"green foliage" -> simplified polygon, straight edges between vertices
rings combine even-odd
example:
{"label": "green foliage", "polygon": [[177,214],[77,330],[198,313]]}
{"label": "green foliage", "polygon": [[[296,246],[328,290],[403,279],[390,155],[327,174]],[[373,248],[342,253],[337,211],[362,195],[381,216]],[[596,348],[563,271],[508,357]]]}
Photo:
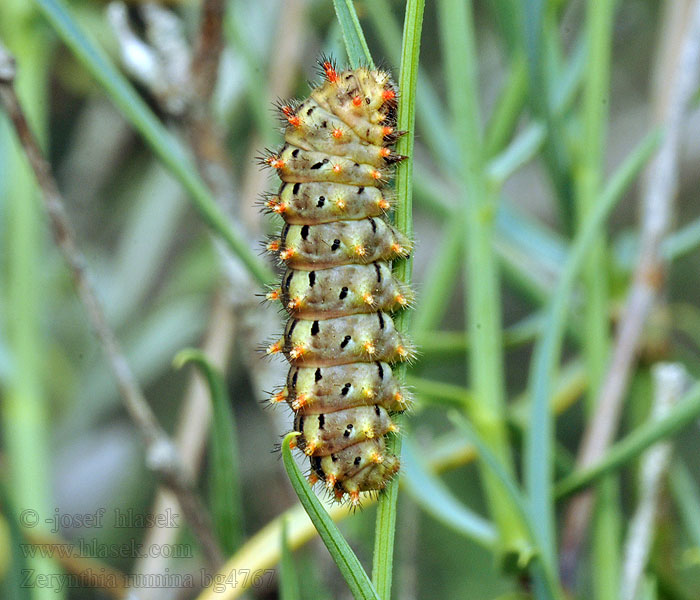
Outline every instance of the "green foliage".
{"label": "green foliage", "polygon": [[202,371],[208,386],[212,404],[211,447],[211,459],[209,483],[211,512],[215,531],[221,546],[225,553],[232,554],[240,545],[243,535],[243,509],[236,424],[223,377],[219,370],[211,364],[204,353],[196,349],[184,349],[177,354],[173,362],[175,368],[180,368],[189,363],[193,363]]}
{"label": "green foliage", "polygon": [[[183,119],[163,111],[153,87],[131,79],[114,50],[125,41],[98,3],[81,0],[12,1],[0,7],[0,36],[19,59],[20,92],[52,163],[109,321],[165,430],[182,434],[181,408],[186,376],[171,371],[172,354],[205,338],[207,353],[189,348],[177,355],[177,365],[193,361],[206,379],[214,417],[204,443],[186,450],[206,456],[200,471],[217,536],[229,560],[220,572],[242,578],[221,595],[228,600],[259,584],[263,595],[263,575],[279,563],[279,596],[288,600],[343,595],[346,584],[355,598],[398,598],[414,578],[416,598],[616,600],[626,516],[636,508],[637,457],[661,440],[678,441],[667,491],[676,509],[658,520],[640,598],[696,598],[700,579],[689,565],[700,540],[699,441],[683,431],[700,416],[700,387],[691,386],[664,419],[646,421],[648,395],[630,386],[618,438],[592,467],[580,469],[574,458],[595,406],[640,249],[635,188],[667,134],[647,125],[656,101],[645,91],[657,37],[669,35],[655,3],[490,0],[484,3],[455,0],[337,0],[306,3],[229,1],[223,20],[224,57],[211,107],[195,106],[222,140],[221,152],[232,197],[220,198],[206,185]],[[393,266],[397,277],[417,287],[416,309],[396,315],[397,326],[416,340],[422,352],[414,365],[396,370],[416,395],[415,409],[398,418],[402,433],[389,442],[402,457],[402,475],[355,513],[319,501],[293,460],[287,435],[278,458],[270,452],[288,415],[259,410],[258,400],[280,383],[255,355],[256,332],[282,326],[268,313],[257,312],[255,297],[278,278],[249,242],[274,226],[251,212],[252,200],[266,185],[251,163],[260,146],[281,142],[270,106],[275,96],[303,95],[318,49],[333,49],[340,65],[376,64],[392,71],[399,85],[398,129],[406,131],[396,151],[409,156],[396,170],[394,223],[417,241],[414,256]],[[52,512],[51,481],[68,509],[124,504],[147,513],[156,484],[142,469],[141,449],[116,402],[118,391],[90,334],[67,274],[43,230],[32,178],[4,118],[0,128],[0,374],[3,411],[3,524],[6,520],[12,547],[0,563],[4,598],[54,597],[54,591],[18,587],[24,561],[16,512],[23,507]],[[678,193],[678,228],[658,244],[670,270],[657,281],[664,298],[647,321],[630,379],[644,380],[651,363],[673,360],[700,377],[700,310],[698,306],[700,223],[685,171]],[[575,583],[559,577],[565,510],[576,491],[595,489],[595,513],[579,559]],[[221,373],[206,356],[217,333],[219,302],[233,312],[235,344],[213,344],[226,367]],[[196,44],[198,4],[176,1],[162,9],[176,19],[191,50]],[[129,7],[134,33],[146,46],[155,44],[144,7],[136,2]],[[197,557],[158,561],[159,572],[197,572]],[[121,543],[151,534],[107,528],[97,534]],[[343,576],[307,576],[329,557]],[[144,565],[132,557],[111,567],[136,570]],[[325,546],[301,547],[317,533]],[[62,567],[39,560],[40,569],[60,572]],[[348,518],[342,534],[333,520]]]}

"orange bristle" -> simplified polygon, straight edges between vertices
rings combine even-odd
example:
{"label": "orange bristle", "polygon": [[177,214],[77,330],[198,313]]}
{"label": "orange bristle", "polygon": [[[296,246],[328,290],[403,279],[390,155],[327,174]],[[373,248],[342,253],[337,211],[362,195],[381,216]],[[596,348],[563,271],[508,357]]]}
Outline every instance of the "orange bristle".
{"label": "orange bristle", "polygon": [[329,490],[331,490],[335,487],[336,481],[337,481],[335,476],[331,474],[330,474],[326,476],[326,480],[325,485]]}
{"label": "orange bristle", "polygon": [[279,156],[274,156],[274,155],[267,158],[266,161],[268,165],[276,169],[280,169],[284,167],[285,163],[284,162]]}
{"label": "orange bristle", "polygon": [[288,310],[297,310],[301,305],[301,299],[297,297],[291,299],[290,300],[287,305]]}
{"label": "orange bristle", "polygon": [[280,250],[281,244],[281,240],[272,240],[267,244],[266,249],[270,252],[277,252]]}
{"label": "orange bristle", "polygon": [[384,210],[388,210],[391,206],[389,202],[385,199],[381,197],[379,201],[378,199],[378,205],[380,209]]}
{"label": "orange bristle", "polygon": [[308,404],[307,394],[301,393],[296,395],[295,399],[292,404],[292,408],[297,411]]}
{"label": "orange bristle", "polygon": [[335,202],[337,207],[341,210],[344,210],[346,207],[346,203],[344,199],[342,198],[338,198]]}
{"label": "orange bristle", "polygon": [[380,171],[375,169],[371,172],[371,176],[376,180],[380,180],[382,177],[382,175]]}
{"label": "orange bristle", "polygon": [[343,130],[340,128],[334,128],[332,132],[332,136],[337,139],[340,139],[344,134]]}
{"label": "orange bristle", "polygon": [[373,305],[374,303],[374,298],[372,294],[368,292],[365,292],[362,297],[364,302],[369,305]]}
{"label": "orange bristle", "polygon": [[338,77],[337,71],[336,71],[331,62],[327,61],[322,64],[325,74],[326,78],[329,82],[334,83],[337,81]]}
{"label": "orange bristle", "polygon": [[290,352],[290,357],[294,360],[298,359],[306,353],[306,347],[303,345],[295,345]]}
{"label": "orange bristle", "polygon": [[380,151],[380,156],[385,158],[391,155],[391,149],[386,147],[382,147]]}
{"label": "orange bristle", "polygon": [[294,248],[287,248],[280,253],[280,258],[284,261],[288,260],[294,256],[295,252]]}
{"label": "orange bristle", "polygon": [[394,130],[393,127],[388,126],[384,126],[382,130],[383,136],[385,137],[392,134]]}
{"label": "orange bristle", "polygon": [[339,174],[342,170],[342,166],[339,164],[334,164],[332,168],[332,171],[337,174],[338,172]]}
{"label": "orange bristle", "polygon": [[355,107],[357,107],[361,106],[363,101],[361,96],[357,95],[354,98],[353,96],[352,102]]}
{"label": "orange bristle", "polygon": [[387,101],[392,100],[396,98],[396,92],[392,89],[387,89],[383,91],[382,97],[384,101]]}
{"label": "orange bristle", "polygon": [[270,290],[266,295],[266,299],[270,301],[275,301],[280,299],[282,292],[281,288],[276,288],[278,289]]}
{"label": "orange bristle", "polygon": [[376,352],[376,348],[374,344],[370,341],[368,341],[363,344],[363,347],[366,353],[371,356],[375,354]]}
{"label": "orange bristle", "polygon": [[356,255],[361,256],[365,256],[367,252],[365,246],[360,244],[356,244],[354,247],[354,251]]}
{"label": "orange bristle", "polygon": [[355,506],[359,506],[360,502],[359,495],[359,491],[353,491],[349,493],[352,505]]}
{"label": "orange bristle", "polygon": [[301,123],[300,118],[296,115],[292,115],[294,116],[289,116],[287,120],[293,127],[297,128],[299,127]]}
{"label": "orange bristle", "polygon": [[266,354],[270,355],[271,354],[279,353],[282,350],[283,346],[283,342],[280,340],[270,345],[266,350]]}
{"label": "orange bristle", "polygon": [[408,303],[407,299],[401,294],[399,293],[400,294],[396,294],[395,300],[398,304],[402,306],[406,306]]}
{"label": "orange bristle", "polygon": [[286,397],[286,393],[283,391],[281,391],[271,397],[270,400],[271,403],[279,403],[285,401]]}
{"label": "orange bristle", "polygon": [[320,480],[318,476],[315,472],[312,472],[308,477],[308,481],[311,486],[312,486],[319,482]]}

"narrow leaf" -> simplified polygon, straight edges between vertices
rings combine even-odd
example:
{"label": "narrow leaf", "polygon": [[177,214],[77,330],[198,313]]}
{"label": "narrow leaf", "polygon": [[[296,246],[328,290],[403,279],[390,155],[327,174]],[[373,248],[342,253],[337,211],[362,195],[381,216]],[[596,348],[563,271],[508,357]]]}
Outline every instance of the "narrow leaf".
{"label": "narrow leaf", "polygon": [[356,600],[371,599],[379,600],[379,597],[360,562],[320,502],[304,477],[293,458],[290,447],[291,440],[299,434],[291,431],[284,439],[282,443],[282,459],[292,485],[304,509],[311,520],[348,585],[352,594]]}
{"label": "narrow leaf", "polygon": [[700,417],[700,384],[695,384],[672,409],[667,416],[657,421],[645,423],[609,448],[607,452],[599,462],[586,469],[574,472],[560,481],[556,486],[555,490],[557,498],[562,498],[578,491],[598,480],[605,475],[623,466],[637,457],[648,448],[658,442],[674,435],[684,427]]}
{"label": "narrow leaf", "polygon": [[497,537],[496,531],[492,524],[468,508],[452,495],[438,477],[429,472],[419,458],[413,446],[408,440],[404,440],[402,456],[403,482],[407,491],[421,508],[448,527],[485,546],[490,548],[495,544]]}
{"label": "narrow leaf", "polygon": [[281,549],[280,576],[280,600],[300,600],[301,597],[298,578],[288,541],[288,525],[287,520],[285,517],[282,522]]}
{"label": "narrow leaf", "polygon": [[223,376],[210,362],[204,353],[197,349],[188,348],[179,352],[174,360],[175,367],[180,368],[191,361],[199,368],[206,379],[209,388],[213,409],[211,431],[210,497],[211,509],[216,534],[225,553],[230,555],[239,547],[242,540],[242,526],[243,516],[236,430],[233,412],[230,405]]}
{"label": "narrow leaf", "polygon": [[350,65],[354,69],[364,65],[374,68],[374,63],[370,53],[360,24],[352,0],[333,0],[336,14],[343,36]]}

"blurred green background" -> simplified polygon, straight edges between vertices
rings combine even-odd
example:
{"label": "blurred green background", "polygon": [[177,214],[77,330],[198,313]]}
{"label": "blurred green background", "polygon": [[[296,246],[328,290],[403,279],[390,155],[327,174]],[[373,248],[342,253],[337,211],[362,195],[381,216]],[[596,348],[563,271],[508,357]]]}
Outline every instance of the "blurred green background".
{"label": "blurred green background", "polygon": [[[203,224],[186,191],[53,28],[32,0],[1,0],[0,38],[18,60],[18,91],[55,171],[92,282],[134,371],[163,427],[174,435],[209,504],[212,457],[207,445],[210,395],[192,367],[174,368],[173,359],[182,348],[199,347],[223,370],[236,425],[242,520],[238,525],[245,541],[297,501],[275,449],[292,422],[287,408],[266,408],[267,393],[284,380],[285,363],[260,359],[257,347],[282,328],[282,314],[259,305],[261,290]],[[118,390],[76,295],[71,276],[52,241],[33,181],[5,118],[0,119],[0,397],[2,401],[0,572],[3,598],[109,598],[125,592],[120,586],[106,590],[68,578],[22,585],[23,574],[79,572],[89,564],[26,557],[28,543],[51,543],[49,532],[68,542],[93,544],[97,570],[107,566],[127,574],[193,574],[193,589],[134,588],[135,599],[195,598],[203,581],[201,552],[181,517],[176,528],[114,527],[114,509],[145,515],[173,504],[145,465],[143,444],[121,404]],[[448,449],[460,446],[445,410],[462,402],[425,381],[466,386],[463,283],[453,246],[461,246],[449,216],[460,211],[450,152],[454,131],[446,115],[446,93],[436,7],[427,2],[422,40],[415,156],[415,233],[414,274],[421,355],[410,371],[419,401],[404,425],[413,451],[426,458],[447,447],[449,471],[440,480],[462,503],[487,516],[478,469]],[[259,193],[276,189],[276,181],[253,162],[260,149],[282,142],[272,103],[276,98],[306,97],[320,53],[346,58],[331,1],[230,0],[227,4],[219,78],[211,100],[213,129],[223,139],[223,157],[212,151],[218,200],[237,232],[257,251],[257,242],[279,225],[254,206]],[[533,149],[507,171],[494,231],[501,276],[508,402],[522,402],[539,315],[563,266],[573,230],[571,197],[562,192],[542,141],[553,124],[539,121],[528,103],[539,91],[514,90],[510,109],[501,105],[524,71],[509,47],[508,2],[475,2],[481,110],[485,124],[499,110],[510,110],[504,137],[492,136],[494,156],[524,132]],[[65,3],[78,26],[96,40],[182,146],[193,148],[192,85],[188,69],[199,20],[199,2],[185,0],[161,3],[73,0]],[[700,114],[694,101],[681,129],[677,209],[674,228],[686,232],[674,255],[663,306],[652,313],[622,419],[625,433],[646,419],[652,392],[648,367],[659,359],[682,363],[693,377],[700,376],[700,277],[697,228],[700,143]],[[428,514],[410,491],[399,496],[394,598],[500,599],[528,597],[528,583],[500,570],[495,556],[445,523]],[[651,128],[652,71],[670,4],[647,0],[618,1],[611,33],[610,88],[604,96],[607,132],[602,179],[607,178]],[[570,163],[558,172],[571,183],[581,160],[578,144],[582,132],[581,83],[589,60],[585,43],[585,1],[542,2],[547,15],[545,69]],[[690,530],[681,499],[664,487],[649,567],[659,598],[700,598],[697,531]],[[633,185],[610,219],[602,277],[609,288],[609,327],[618,320],[638,247],[638,195]],[[567,408],[557,422],[562,474],[576,452],[585,420],[586,371],[579,355],[585,294],[578,290],[573,299],[564,360],[574,376],[561,401]],[[397,77],[403,2],[355,2],[374,59]],[[317,538],[293,554],[304,599],[347,598],[350,593]],[[365,565],[371,560],[374,505],[341,522],[341,530]],[[108,544],[182,544],[185,558],[145,558],[130,550],[112,557]],[[695,425],[676,439],[675,447],[697,487],[700,445]],[[620,526],[622,533],[638,497],[634,468],[618,477]],[[576,598],[592,598],[590,572],[597,567],[586,547]],[[278,598],[276,574],[247,593],[250,598]],[[104,508],[103,527],[81,527],[71,516],[94,514]],[[520,465],[522,429],[512,425],[511,447]],[[19,530],[22,511],[36,511],[40,525]],[[63,526],[50,532],[55,515],[65,515]]]}

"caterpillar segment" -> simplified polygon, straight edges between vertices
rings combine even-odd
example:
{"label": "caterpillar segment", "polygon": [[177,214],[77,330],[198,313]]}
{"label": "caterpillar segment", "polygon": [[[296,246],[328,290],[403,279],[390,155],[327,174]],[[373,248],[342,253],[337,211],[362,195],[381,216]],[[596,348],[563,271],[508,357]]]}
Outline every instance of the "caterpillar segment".
{"label": "caterpillar segment", "polygon": [[292,145],[286,144],[279,153],[271,152],[263,159],[263,163],[277,170],[278,175],[282,181],[287,183],[322,182],[347,183],[360,186],[370,186],[387,180],[388,172],[384,166],[380,167],[359,163],[349,157],[330,155],[324,152],[306,151]]}
{"label": "caterpillar segment", "polygon": [[293,366],[335,366],[359,362],[383,361],[388,363],[411,360],[416,352],[411,344],[398,333],[390,316],[381,311],[375,313],[350,315],[324,320],[309,320],[292,318],[288,321],[282,341],[282,351]]}
{"label": "caterpillar segment", "polygon": [[352,264],[363,264],[409,257],[413,245],[407,237],[380,218],[369,217],[358,221],[339,221],[314,225],[285,225],[280,239],[275,241],[270,251],[277,254],[281,262],[292,269],[309,270],[316,270]]}
{"label": "caterpillar segment", "polygon": [[283,354],[291,364],[285,386],[271,397],[271,403],[287,403],[294,413],[295,445],[310,458],[313,481],[318,481],[339,500],[348,497],[355,506],[360,502],[360,493],[381,491],[399,470],[399,459],[387,449],[385,438],[398,430],[390,415],[404,411],[411,405],[411,393],[393,376],[391,364],[411,360],[415,353],[413,345],[396,330],[391,314],[412,304],[412,290],[392,276],[391,261],[409,257],[413,243],[383,218],[392,205],[391,191],[385,186],[393,174],[393,166],[407,157],[395,153],[391,146],[404,133],[396,129],[397,92],[387,72],[365,68],[340,72],[331,60],[320,61],[324,81],[304,102],[279,102],[280,116],[286,124],[284,145],[278,153],[269,151],[259,160],[276,171],[282,182],[279,192],[264,197],[263,209],[280,216],[285,222],[279,237],[271,239],[265,246],[286,266],[280,286],[267,292],[266,299],[279,302],[290,316],[282,338],[267,347],[267,354]]}
{"label": "caterpillar segment", "polygon": [[314,100],[310,98],[302,103],[296,110],[293,117],[289,118],[291,126],[285,136],[285,142],[306,151],[317,151],[333,156],[342,156],[360,163],[380,168],[406,158],[394,153],[390,148],[382,145],[368,144],[352,129],[341,120],[319,106]]}
{"label": "caterpillar segment", "polygon": [[329,367],[294,367],[289,370],[286,386],[280,393],[275,401],[286,401],[295,412],[302,411],[304,415],[335,412],[349,407],[378,405],[390,412],[403,412],[411,403],[411,394],[393,375],[390,365],[384,362],[378,361],[372,363],[361,362]]}
{"label": "caterpillar segment", "polygon": [[312,182],[298,183],[283,183],[277,195],[271,195],[264,200],[263,205],[268,212],[281,215],[289,225],[314,225],[341,220],[356,220],[384,215],[392,206],[392,200],[383,190],[369,186],[354,186],[341,183],[319,182]]}
{"label": "caterpillar segment", "polygon": [[413,300],[412,290],[394,277],[387,262],[381,261],[366,265],[350,264],[328,269],[308,271],[287,270],[283,276],[283,286],[271,299],[278,299],[293,317],[305,319],[326,319],[366,312],[370,310],[395,311],[411,304]]}

